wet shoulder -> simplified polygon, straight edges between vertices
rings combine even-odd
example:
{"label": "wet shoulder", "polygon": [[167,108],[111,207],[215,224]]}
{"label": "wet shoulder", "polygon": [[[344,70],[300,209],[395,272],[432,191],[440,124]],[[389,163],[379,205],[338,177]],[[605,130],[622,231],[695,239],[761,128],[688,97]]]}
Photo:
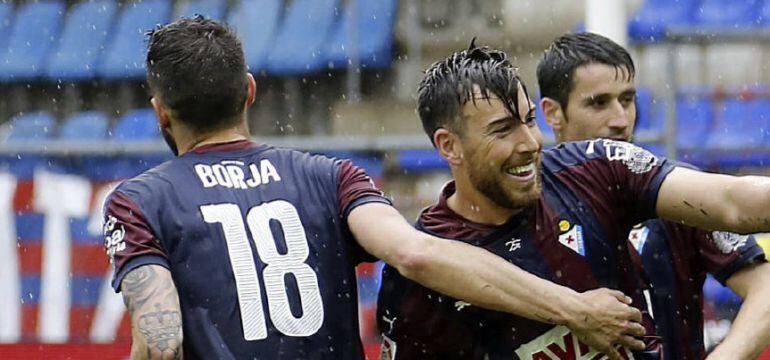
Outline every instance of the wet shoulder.
{"label": "wet shoulder", "polygon": [[557,172],[565,170],[571,167],[580,166],[592,162],[612,162],[619,161],[625,164],[631,171],[639,173],[648,171],[658,163],[657,157],[645,149],[631,143],[606,139],[589,140],[563,143],[543,151],[543,166],[546,171]]}

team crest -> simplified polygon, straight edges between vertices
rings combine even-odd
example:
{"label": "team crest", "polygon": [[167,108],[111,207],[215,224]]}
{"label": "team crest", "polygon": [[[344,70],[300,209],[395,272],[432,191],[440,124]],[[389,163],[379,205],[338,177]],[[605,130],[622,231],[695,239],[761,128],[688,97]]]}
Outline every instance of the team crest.
{"label": "team crest", "polygon": [[637,225],[630,231],[629,236],[629,241],[637,251],[640,255],[642,252],[645,244],[650,230],[645,226],[641,225]]}
{"label": "team crest", "polygon": [[736,251],[747,243],[748,239],[748,235],[742,235],[730,232],[714,231],[712,234],[712,240],[717,247],[721,252],[725,254],[729,254]]}
{"label": "team crest", "polygon": [[629,143],[610,140],[603,140],[607,158],[611,161],[621,161],[632,173],[639,174],[643,174],[649,172],[658,162],[657,157],[645,149]]}
{"label": "team crest", "polygon": [[[563,233],[559,236],[558,241],[563,245],[582,256],[585,256],[585,248],[582,229],[582,226],[577,224],[570,226],[566,220],[562,220],[559,224],[559,228]],[[565,231],[564,229],[568,229]]]}

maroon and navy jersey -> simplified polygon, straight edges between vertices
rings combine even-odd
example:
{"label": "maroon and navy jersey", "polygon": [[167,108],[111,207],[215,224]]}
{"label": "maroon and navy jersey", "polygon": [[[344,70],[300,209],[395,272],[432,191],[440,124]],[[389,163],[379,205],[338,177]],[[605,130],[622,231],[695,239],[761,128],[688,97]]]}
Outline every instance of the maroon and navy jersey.
{"label": "maroon and navy jersey", "polygon": [[346,225],[349,212],[357,206],[372,202],[389,203],[364,172],[349,162],[301,152],[239,141],[204,146],[165,163],[119,185],[109,198],[105,207],[105,245],[115,267],[114,289],[120,291],[121,281],[128,272],[142,265],[153,264],[169,268],[178,291],[183,321],[185,358],[210,359],[363,359],[359,335],[355,265],[371,258],[357,244]]}
{"label": "maroon and navy jersey", "polygon": [[705,358],[703,326],[703,306],[702,291],[707,273],[712,274],[722,285],[733,274],[746,266],[765,260],[764,252],[753,237],[725,232],[714,232],[702,230],[675,223],[655,219],[646,222],[634,228],[629,235],[629,239],[641,256],[641,260],[652,289],[651,300],[657,333],[663,340],[666,359],[681,359],[688,360]]}
{"label": "maroon and navy jersey", "polygon": [[[537,203],[515,215],[501,226],[490,226],[471,222],[452,211],[445,200],[454,193],[454,183],[445,187],[437,204],[423,211],[416,225],[419,229],[440,236],[464,241],[483,248],[538,276],[579,291],[605,287],[619,290],[632,297],[634,306],[642,310],[648,335],[654,335],[654,329],[640,284],[641,280],[629,253],[628,234],[633,225],[654,216],[658,191],[664,179],[675,165],[629,143],[605,140],[596,140],[563,144],[542,153],[542,195]],[[547,324],[504,313],[485,310],[436,293],[402,277],[394,269],[385,267],[378,307],[378,321],[384,336],[383,352],[399,359],[587,359],[600,358],[597,352],[582,344],[566,327]],[[653,359],[660,357],[660,348],[651,337],[650,350],[638,353],[623,350],[628,358]]]}

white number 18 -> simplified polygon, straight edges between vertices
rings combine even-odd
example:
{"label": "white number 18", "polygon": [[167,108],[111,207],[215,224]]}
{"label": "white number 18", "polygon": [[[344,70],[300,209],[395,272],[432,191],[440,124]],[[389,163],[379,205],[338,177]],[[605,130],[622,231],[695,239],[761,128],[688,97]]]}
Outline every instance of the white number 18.
{"label": "white number 18", "polygon": [[[277,200],[253,207],[248,212],[246,219],[260,259],[265,265],[263,276],[270,318],[276,329],[285,335],[298,337],[309,336],[317,332],[323,323],[324,313],[317,277],[311,267],[306,263],[309,253],[307,238],[296,209],[291,203],[283,200]],[[236,204],[224,203],[220,204],[201,206],[200,210],[206,223],[220,223],[223,230],[234,275],[241,314],[244,336],[247,341],[266,339],[267,329],[259,282],[253,255],[243,221],[240,208]],[[296,280],[303,314],[298,319],[292,314],[284,280],[286,274],[291,274]],[[278,221],[282,226],[287,250],[285,255],[279,254],[275,240],[269,224],[271,219]]]}

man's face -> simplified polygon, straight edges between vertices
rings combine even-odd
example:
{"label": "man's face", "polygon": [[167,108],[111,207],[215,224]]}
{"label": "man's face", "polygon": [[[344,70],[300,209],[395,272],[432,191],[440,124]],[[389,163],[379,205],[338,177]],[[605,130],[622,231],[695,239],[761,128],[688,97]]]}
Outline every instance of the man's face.
{"label": "man's face", "polygon": [[518,102],[521,116],[514,118],[499,98],[492,96],[488,102],[477,93],[475,104],[471,101],[465,104],[462,109],[464,127],[461,138],[463,153],[463,166],[470,182],[475,189],[501,207],[515,209],[526,207],[539,199],[540,193],[540,155],[543,139],[535,121],[535,106],[527,97],[520,86]]}
{"label": "man's face", "polygon": [[636,120],[636,106],[635,102],[636,92],[633,79],[626,70],[603,64],[588,64],[577,68],[573,77],[573,89],[569,95],[567,107],[564,111],[565,120],[562,124],[560,135],[560,141],[576,141],[597,138],[608,138],[616,140],[630,141]]}

